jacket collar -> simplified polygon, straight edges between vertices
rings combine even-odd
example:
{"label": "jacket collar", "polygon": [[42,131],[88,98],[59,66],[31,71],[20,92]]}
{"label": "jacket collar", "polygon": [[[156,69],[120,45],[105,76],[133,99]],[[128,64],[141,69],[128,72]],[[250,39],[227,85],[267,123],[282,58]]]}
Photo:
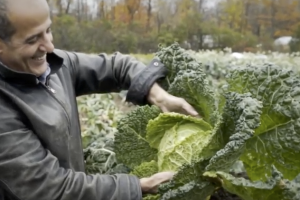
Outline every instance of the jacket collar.
{"label": "jacket collar", "polygon": [[[19,72],[16,71],[6,66],[2,63],[0,61],[0,75],[4,80],[18,84],[33,85],[35,85],[39,83],[39,82],[38,78],[34,75],[29,73]],[[47,58],[46,58],[50,68],[51,68],[51,73],[49,74],[53,74],[57,72],[61,67],[63,63],[63,58],[59,57],[57,54],[53,53],[47,53]]]}

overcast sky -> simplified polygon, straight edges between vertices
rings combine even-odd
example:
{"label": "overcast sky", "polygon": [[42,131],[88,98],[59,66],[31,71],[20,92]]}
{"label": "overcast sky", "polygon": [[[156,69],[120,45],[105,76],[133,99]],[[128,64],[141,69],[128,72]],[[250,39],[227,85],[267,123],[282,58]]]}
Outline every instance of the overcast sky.
{"label": "overcast sky", "polygon": [[[207,2],[207,6],[213,6],[218,2],[223,0],[207,0],[209,1],[205,1]],[[95,0],[86,0],[87,2],[88,3],[93,6],[95,2]],[[108,1],[113,1],[117,2],[120,0],[105,0]],[[169,0],[167,1],[171,1],[173,0]]]}
{"label": "overcast sky", "polygon": [[223,0],[210,0],[208,1],[207,2],[207,6],[212,7],[215,5],[217,5],[215,4],[219,2]]}
{"label": "overcast sky", "polygon": [[[95,0],[97,1],[93,0],[84,0],[90,5],[91,11],[91,13],[96,13],[97,11],[97,6],[99,5],[97,5],[99,1]],[[206,0],[205,3],[206,1],[206,6],[208,7],[212,7],[222,0]],[[107,1],[113,2],[117,2],[120,0],[104,0]],[[67,3],[66,0],[62,0],[65,4]],[[168,1],[175,1],[173,0],[165,0]]]}

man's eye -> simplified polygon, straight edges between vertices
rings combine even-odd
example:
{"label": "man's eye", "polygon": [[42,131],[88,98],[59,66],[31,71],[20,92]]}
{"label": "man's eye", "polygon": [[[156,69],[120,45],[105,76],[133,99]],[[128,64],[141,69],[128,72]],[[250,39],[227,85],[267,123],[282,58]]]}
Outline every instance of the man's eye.
{"label": "man's eye", "polygon": [[30,44],[34,44],[37,40],[37,38],[35,38],[30,40],[26,43]]}

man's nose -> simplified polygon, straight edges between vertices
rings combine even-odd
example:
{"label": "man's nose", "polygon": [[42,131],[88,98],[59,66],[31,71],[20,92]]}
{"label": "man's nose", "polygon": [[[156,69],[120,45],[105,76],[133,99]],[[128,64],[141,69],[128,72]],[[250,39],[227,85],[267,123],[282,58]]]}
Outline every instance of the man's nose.
{"label": "man's nose", "polygon": [[46,52],[50,53],[53,52],[54,48],[54,46],[52,42],[53,36],[52,38],[52,34],[46,34],[42,41],[41,45],[40,46],[40,50]]}

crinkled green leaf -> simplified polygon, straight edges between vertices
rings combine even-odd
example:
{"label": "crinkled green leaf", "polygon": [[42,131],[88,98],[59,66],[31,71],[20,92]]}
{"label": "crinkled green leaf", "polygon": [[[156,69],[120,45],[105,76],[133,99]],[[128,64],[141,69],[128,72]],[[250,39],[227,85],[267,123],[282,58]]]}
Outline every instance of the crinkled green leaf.
{"label": "crinkled green leaf", "polygon": [[155,106],[142,106],[144,107],[139,107],[135,109],[128,114],[119,121],[118,126],[118,131],[115,135],[114,148],[118,162],[123,163],[131,168],[139,165],[143,162],[148,162],[152,160],[157,160],[157,149],[151,148],[145,138],[146,134],[146,128],[149,120],[153,119],[158,116],[161,111]]}
{"label": "crinkled green leaf", "polygon": [[174,80],[176,76],[177,78],[177,73],[181,70],[189,69],[202,70],[202,65],[194,58],[182,48],[180,46],[178,43],[175,43],[171,45],[166,47],[160,46],[159,51],[156,52],[155,55],[164,64],[168,71],[168,74],[166,78],[160,81],[159,82],[162,87],[167,90],[170,86],[170,85]]}
{"label": "crinkled green leaf", "polygon": [[[222,187],[231,193],[236,194],[244,200],[300,200],[300,182],[296,179],[292,181],[283,178],[283,175],[272,166],[272,177],[268,178],[266,182],[258,181],[251,181],[247,179],[234,177],[233,175],[223,172],[217,172],[216,177],[210,176],[214,179],[219,179]],[[209,173],[206,174],[210,177]]]}
{"label": "crinkled green leaf", "polygon": [[215,188],[211,183],[207,182],[203,182],[197,181],[199,182],[193,181],[191,181],[182,186],[179,187],[173,190],[169,190],[169,191],[163,194],[160,200],[205,200],[212,193]]}
{"label": "crinkled green leaf", "polygon": [[204,179],[202,175],[207,164],[209,160],[198,160],[196,163],[196,161],[191,164],[185,164],[180,167],[177,173],[171,181],[165,184],[161,185],[159,190],[163,200],[174,200],[189,199],[193,200],[200,199],[206,200],[209,195],[213,193],[215,186],[210,182]]}
{"label": "crinkled green leaf", "polygon": [[201,70],[194,70],[189,69],[183,70],[178,72],[176,77],[174,81],[170,86],[168,92],[173,95],[184,98],[188,103],[194,107],[204,120],[208,122],[213,125],[212,121],[216,120],[212,114],[218,109],[215,104],[216,98],[209,85],[206,79],[205,73]]}
{"label": "crinkled green leaf", "polygon": [[158,172],[158,165],[156,161],[153,160],[149,162],[144,162],[140,164],[141,165],[135,167],[131,173],[131,174],[135,175],[140,178],[149,177]]}
{"label": "crinkled green leaf", "polygon": [[176,171],[178,167],[185,163],[190,163],[199,156],[204,147],[208,145],[208,141],[210,141],[212,128],[209,124],[202,119],[176,113],[161,113],[158,117],[154,119],[149,121],[147,128],[147,133],[146,138],[149,143],[151,147],[158,149],[158,163],[159,171],[171,170]]}
{"label": "crinkled green leaf", "polygon": [[[205,168],[208,164],[211,157],[220,147],[219,145],[222,143],[216,140],[220,137],[220,133],[218,131],[222,121],[220,118],[215,128],[212,131],[210,137],[206,138],[207,139],[206,146],[203,146],[202,152],[199,153],[197,158],[194,159],[191,164],[186,163],[182,165],[178,168],[177,172],[174,177],[171,181],[165,184],[160,187],[160,191],[161,195],[168,194],[163,197],[166,199],[174,199],[179,200],[185,197],[193,199],[197,197],[200,199],[206,199],[209,195],[213,193],[215,186],[210,182],[203,178],[203,173],[205,172]],[[187,186],[193,186],[191,187],[185,187]],[[176,195],[180,195],[177,198]]]}
{"label": "crinkled green leaf", "polygon": [[273,164],[283,173],[285,178],[291,179],[300,172],[300,138],[299,134],[300,126],[300,119],[296,119],[283,124],[278,125],[272,129],[266,131],[266,132],[252,138],[247,142],[245,151],[241,158],[242,162],[243,161],[248,174],[253,180],[264,180],[266,175],[271,175],[271,164]]}
{"label": "crinkled green leaf", "polygon": [[160,195],[158,194],[154,195],[156,194],[148,194],[144,196],[143,199],[144,200],[160,200]]}
{"label": "crinkled green leaf", "polygon": [[155,119],[149,120],[147,127],[147,133],[146,138],[149,143],[151,147],[158,149],[160,145],[162,139],[167,131],[178,130],[182,130],[182,128],[178,129],[180,127],[184,126],[184,131],[186,131],[182,134],[170,135],[174,138],[180,141],[181,142],[185,137],[190,135],[197,131],[201,131],[202,130],[207,131],[212,129],[211,125],[206,122],[202,119],[189,116],[178,113],[170,112],[166,113],[160,113]]}
{"label": "crinkled green leaf", "polygon": [[[260,124],[260,118],[262,107],[262,103],[251,97],[250,93],[242,94],[231,92],[226,95],[226,106],[224,110],[224,119],[225,123],[222,127],[225,125],[231,126],[232,128],[222,130],[225,136],[232,134],[229,138],[229,142],[225,146],[225,147],[217,152],[211,159],[209,164],[206,168],[206,170],[227,170],[239,159],[240,155],[244,152],[247,140],[249,140],[253,135],[255,130]],[[232,133],[226,133],[226,130],[232,131]]]}
{"label": "crinkled green leaf", "polygon": [[291,179],[297,175],[300,171],[300,125],[299,121],[300,115],[300,77],[295,72],[283,69],[271,64],[266,64],[262,66],[249,66],[236,68],[230,72],[227,78],[229,83],[228,90],[243,93],[247,92],[251,93],[252,97],[262,102],[263,106],[260,122],[260,126],[255,130],[254,137],[247,141],[246,148],[241,158],[245,165],[249,177],[253,180],[265,180],[266,175],[270,176],[271,172],[271,164],[275,165],[278,170],[282,172],[285,178]]}

